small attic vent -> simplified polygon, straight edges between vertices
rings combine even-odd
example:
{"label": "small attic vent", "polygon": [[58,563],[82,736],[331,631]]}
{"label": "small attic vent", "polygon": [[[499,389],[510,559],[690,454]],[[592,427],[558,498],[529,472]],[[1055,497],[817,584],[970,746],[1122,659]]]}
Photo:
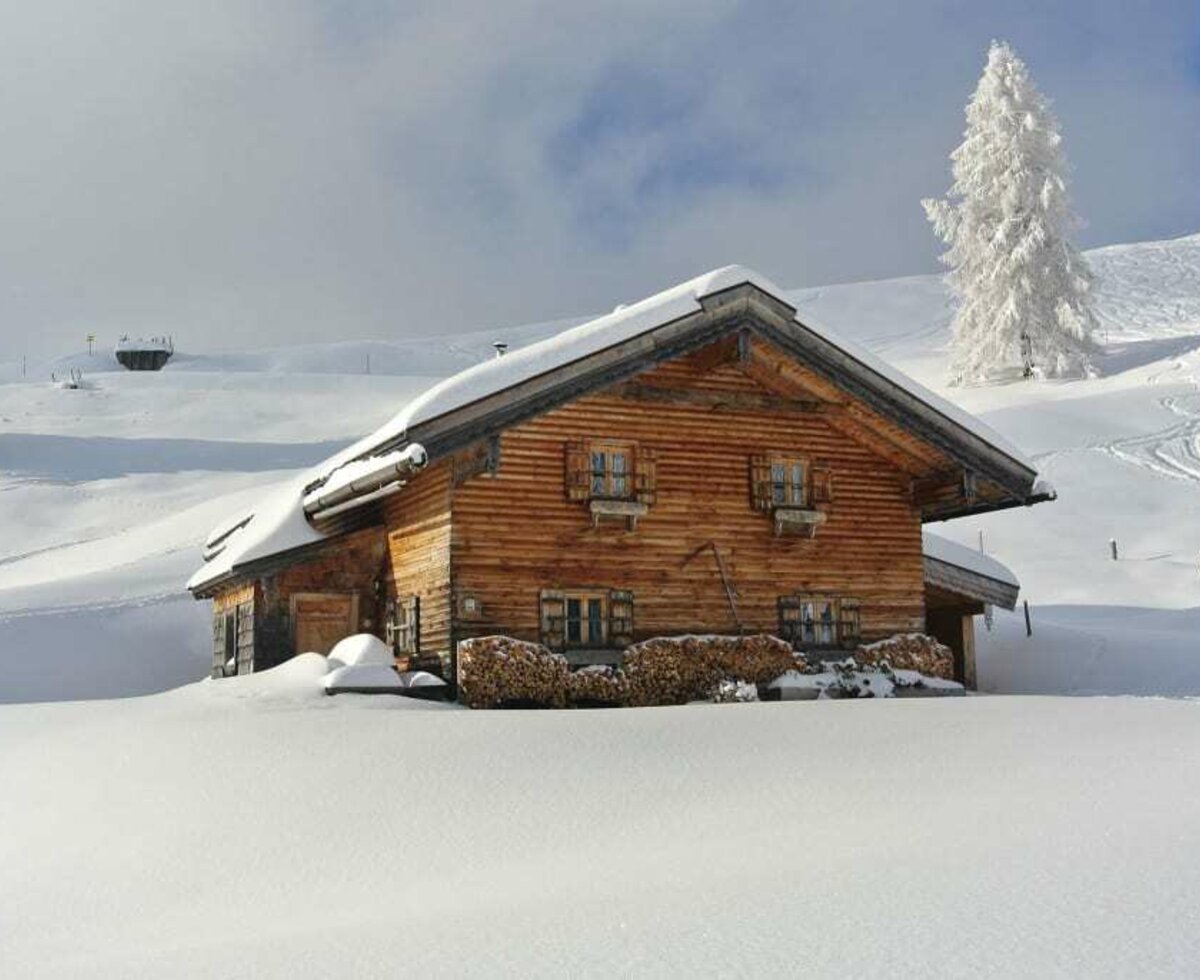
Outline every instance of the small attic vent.
{"label": "small attic vent", "polygon": [[495,351],[495,356],[498,358],[502,357],[507,353],[508,345],[506,342],[498,341],[492,344]]}

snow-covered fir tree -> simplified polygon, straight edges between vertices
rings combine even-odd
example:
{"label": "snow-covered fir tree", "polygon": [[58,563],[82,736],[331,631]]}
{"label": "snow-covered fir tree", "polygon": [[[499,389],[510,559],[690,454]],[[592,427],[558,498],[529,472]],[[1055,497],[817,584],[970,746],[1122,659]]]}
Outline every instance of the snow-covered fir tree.
{"label": "snow-covered fir tree", "polygon": [[950,268],[949,281],[958,303],[953,323],[953,377],[960,383],[975,383],[1019,365],[1024,375],[1075,376],[1091,373],[1095,319],[1088,293],[1093,279],[1086,262],[1067,237],[1074,220],[1068,201],[1065,160],[1058,122],[1024,64],[1007,43],[992,42],[983,74],[967,106],[965,140],[951,155],[954,182],[946,199],[921,202],[937,233],[949,246],[941,259]]}

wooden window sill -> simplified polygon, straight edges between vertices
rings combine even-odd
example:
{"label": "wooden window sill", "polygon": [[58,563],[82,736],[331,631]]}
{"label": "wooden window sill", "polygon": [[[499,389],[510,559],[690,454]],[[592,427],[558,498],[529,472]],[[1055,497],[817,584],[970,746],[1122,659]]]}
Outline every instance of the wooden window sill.
{"label": "wooden window sill", "polygon": [[823,511],[791,506],[775,506],[773,510],[776,537],[788,533],[797,534],[811,538],[815,536],[817,528],[827,520],[827,515]]}
{"label": "wooden window sill", "polygon": [[624,520],[630,530],[636,529],[637,521],[647,513],[649,508],[647,504],[635,500],[600,498],[593,498],[589,503],[593,526],[598,525],[603,519],[617,519]]}

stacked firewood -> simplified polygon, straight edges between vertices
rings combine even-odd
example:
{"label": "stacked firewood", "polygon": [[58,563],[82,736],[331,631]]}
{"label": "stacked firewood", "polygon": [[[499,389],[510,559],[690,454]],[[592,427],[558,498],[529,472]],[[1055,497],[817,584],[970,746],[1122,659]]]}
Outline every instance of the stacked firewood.
{"label": "stacked firewood", "polygon": [[771,635],[758,634],[745,636],[726,636],[706,638],[710,652],[724,677],[753,684],[767,684],[790,670],[802,670],[807,666],[803,656],[795,653],[789,643]]}
{"label": "stacked firewood", "polygon": [[589,707],[598,706],[622,706],[627,702],[628,690],[624,673],[607,666],[588,666],[569,674],[567,680],[569,699],[572,705]]}
{"label": "stacked firewood", "polygon": [[461,700],[471,708],[492,708],[500,706],[563,707],[567,706],[569,673],[567,660],[540,645],[497,635],[464,640],[459,647],[459,683]]}
{"label": "stacked firewood", "polygon": [[855,660],[864,665],[878,666],[886,662],[893,670],[913,670],[927,676],[953,680],[954,665],[952,650],[930,636],[914,633],[901,634],[858,648],[854,656]]}
{"label": "stacked firewood", "polygon": [[797,661],[789,644],[769,635],[745,636],[688,636],[657,638],[641,642],[626,650],[623,659],[623,668],[628,686],[630,703],[636,705],[682,704],[694,700],[710,698],[723,679],[765,684],[790,670],[803,667],[803,661]]}

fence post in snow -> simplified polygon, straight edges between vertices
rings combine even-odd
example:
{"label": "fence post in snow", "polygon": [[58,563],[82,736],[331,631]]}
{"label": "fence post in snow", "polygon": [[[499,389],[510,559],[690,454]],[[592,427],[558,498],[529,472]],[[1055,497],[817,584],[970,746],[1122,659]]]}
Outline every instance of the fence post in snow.
{"label": "fence post in snow", "polygon": [[1031,637],[1032,635],[1030,612],[1028,600],[1023,600],[1024,608],[1024,614],[1027,637]]}
{"label": "fence post in snow", "polygon": [[1110,546],[1111,557],[1114,561],[1118,560],[1118,546],[1115,538],[1110,538],[1109,544]]}

